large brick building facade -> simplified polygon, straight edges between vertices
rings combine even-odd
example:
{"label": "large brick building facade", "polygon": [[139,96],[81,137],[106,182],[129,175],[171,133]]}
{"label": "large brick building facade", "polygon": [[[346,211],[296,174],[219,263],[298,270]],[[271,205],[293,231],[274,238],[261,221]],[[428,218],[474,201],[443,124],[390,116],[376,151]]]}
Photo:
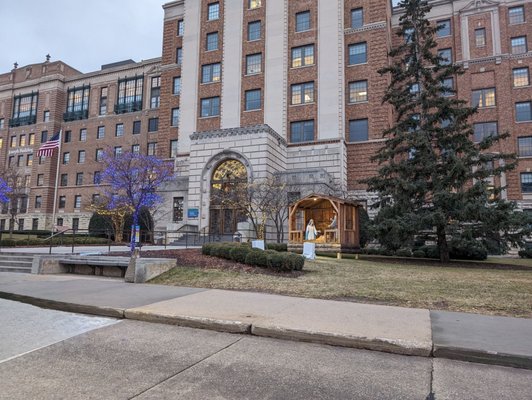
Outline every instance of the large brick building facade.
{"label": "large brick building facade", "polygon": [[[392,109],[381,101],[389,80],[376,71],[389,63],[388,50],[401,39],[395,33],[401,12],[386,0],[178,0],[164,5],[162,57],[137,63],[129,61],[103,66],[100,71],[83,74],[61,61],[46,62],[17,68],[0,76],[0,164],[18,165],[26,178],[28,200],[19,216],[21,226],[43,229],[57,223],[86,229],[91,213],[86,208],[98,191],[99,154],[102,150],[137,151],[175,160],[177,178],[162,190],[166,202],[155,223],[157,229],[175,230],[186,224],[205,231],[232,233],[236,226],[233,212],[211,205],[211,183],[236,165],[240,178],[261,179],[280,174],[290,182],[299,184],[301,196],[319,188],[343,188],[363,202],[372,199],[359,180],[374,174],[376,167],[369,159],[382,144],[381,132],[393,123]],[[437,33],[438,52],[465,67],[466,73],[448,82],[456,91],[456,96],[480,107],[473,120],[476,139],[495,131],[508,131],[512,135],[493,150],[518,153],[520,166],[494,183],[508,186],[503,195],[518,202],[523,209],[532,209],[532,91],[530,72],[532,65],[532,0],[434,1],[430,19],[444,27]],[[41,143],[62,128],[63,133],[56,221],[51,221],[57,157],[39,160],[35,154]],[[6,227],[7,216],[0,215],[0,227]]]}

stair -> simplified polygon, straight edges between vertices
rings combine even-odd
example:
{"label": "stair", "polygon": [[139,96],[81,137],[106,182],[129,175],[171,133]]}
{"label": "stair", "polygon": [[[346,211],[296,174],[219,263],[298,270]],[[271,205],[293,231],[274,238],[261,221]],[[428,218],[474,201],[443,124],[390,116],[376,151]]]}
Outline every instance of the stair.
{"label": "stair", "polygon": [[17,253],[8,253],[0,252],[0,272],[10,272],[27,273],[31,273],[33,258],[33,254]]}

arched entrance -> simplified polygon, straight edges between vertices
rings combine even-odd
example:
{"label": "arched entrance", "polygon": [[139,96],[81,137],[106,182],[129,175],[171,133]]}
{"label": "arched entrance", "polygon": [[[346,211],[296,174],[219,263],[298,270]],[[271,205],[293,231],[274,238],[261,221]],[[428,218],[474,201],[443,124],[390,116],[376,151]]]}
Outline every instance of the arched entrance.
{"label": "arched entrance", "polygon": [[246,187],[248,180],[248,176],[246,168],[241,162],[235,159],[227,159],[219,164],[215,169],[212,175],[210,193],[210,233],[217,234],[232,234],[237,231],[237,223],[246,220],[238,208],[238,202],[239,196]]}

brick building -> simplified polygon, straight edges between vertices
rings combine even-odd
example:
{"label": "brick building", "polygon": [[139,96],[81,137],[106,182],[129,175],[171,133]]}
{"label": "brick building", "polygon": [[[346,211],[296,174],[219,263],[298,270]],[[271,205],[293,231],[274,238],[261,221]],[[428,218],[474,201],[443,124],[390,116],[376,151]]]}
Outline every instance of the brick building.
{"label": "brick building", "polygon": [[[137,151],[175,160],[177,179],[162,190],[166,202],[155,218],[156,229],[175,230],[186,224],[205,231],[231,233],[236,229],[237,213],[211,203],[211,189],[223,179],[262,179],[277,175],[300,186],[299,195],[342,187],[364,202],[372,198],[358,181],[373,174],[377,167],[369,159],[382,144],[381,132],[393,122],[392,108],[380,103],[389,81],[376,71],[389,63],[388,50],[400,39],[395,34],[401,12],[386,0],[177,0],[164,5],[163,47],[161,58],[138,62],[128,61],[102,66],[102,70],[84,74],[58,60],[16,68],[0,77],[0,164],[18,164],[26,176],[28,203],[20,217],[24,227],[50,228],[51,222],[56,157],[40,160],[32,158],[42,141],[61,129],[64,133],[60,162],[56,224],[86,228],[91,213],[85,208],[98,193],[98,154],[104,149]],[[532,27],[532,1],[488,0],[435,1],[430,19],[445,27],[437,33],[438,51],[453,62],[462,63],[467,73],[450,81],[458,97],[480,107],[473,121],[476,140],[495,131],[509,131],[512,136],[492,151],[517,152],[520,166],[493,184],[509,185],[503,196],[519,202],[523,209],[532,209],[532,87],[530,82]],[[5,227],[6,219],[0,214],[0,223]]]}

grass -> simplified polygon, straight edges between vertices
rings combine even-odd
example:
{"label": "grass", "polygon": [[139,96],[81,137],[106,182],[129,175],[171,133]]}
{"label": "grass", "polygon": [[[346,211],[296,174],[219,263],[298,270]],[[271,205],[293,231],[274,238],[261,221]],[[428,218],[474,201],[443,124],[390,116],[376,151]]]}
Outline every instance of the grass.
{"label": "grass", "polygon": [[154,279],[150,283],[196,287],[265,292],[294,296],[328,299],[334,299],[421,308],[532,318],[532,271],[522,271],[443,267],[429,265],[389,264],[364,260],[344,259],[340,260],[321,257],[317,260],[305,263],[304,274],[297,277],[290,277],[211,268],[178,267]]}

